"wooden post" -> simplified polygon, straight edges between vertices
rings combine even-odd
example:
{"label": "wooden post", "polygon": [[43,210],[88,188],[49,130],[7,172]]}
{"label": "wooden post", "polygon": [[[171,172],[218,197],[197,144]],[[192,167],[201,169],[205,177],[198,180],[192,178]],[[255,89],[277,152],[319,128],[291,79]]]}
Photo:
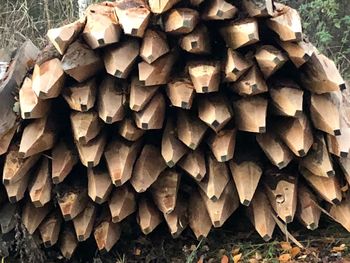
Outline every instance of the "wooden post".
{"label": "wooden post", "polygon": [[310,59],[313,54],[315,50],[314,46],[311,43],[302,41],[300,42],[292,42],[278,41],[278,44],[287,52],[290,59],[297,68],[299,68],[303,65]]}
{"label": "wooden post", "polygon": [[180,160],[179,165],[180,167],[196,180],[200,181],[203,179],[206,174],[206,163],[204,154],[201,149],[197,148],[197,149],[193,151],[189,151],[189,152],[185,157]]}
{"label": "wooden post", "polygon": [[138,204],[138,209],[137,220],[141,230],[145,235],[147,235],[153,231],[162,221],[163,220],[162,215],[155,205],[154,204],[150,199],[144,196],[143,196],[139,199]]}
{"label": "wooden post", "polygon": [[225,76],[224,81],[229,82],[234,82],[238,80],[252,65],[252,63],[248,61],[238,52],[229,48],[227,50],[227,54],[225,64]]}
{"label": "wooden post", "polygon": [[21,216],[23,224],[26,228],[29,234],[32,235],[39,226],[40,224],[44,219],[50,211],[52,208],[52,204],[49,203],[42,207],[36,207],[29,201],[27,201],[22,211],[22,216]]}
{"label": "wooden post", "polygon": [[169,34],[175,34],[173,35],[183,34],[187,34],[194,30],[194,29],[199,21],[199,14],[196,10],[188,8],[177,8],[170,10],[165,16],[163,22],[164,20],[164,31]]}
{"label": "wooden post", "polygon": [[193,100],[195,96],[195,91],[194,87],[192,83],[189,79],[185,78],[176,78],[168,83],[167,86],[167,90],[166,88],[167,95],[172,105],[173,106],[189,110],[192,106]]}
{"label": "wooden post", "polygon": [[59,206],[65,221],[68,221],[73,219],[84,210],[87,204],[88,200],[87,189],[72,189],[67,191],[61,195],[57,198]]}
{"label": "wooden post", "polygon": [[46,248],[54,246],[57,242],[59,237],[59,235],[61,228],[62,218],[58,211],[56,210],[55,210],[40,224],[39,229],[40,235],[42,240],[45,247]]}
{"label": "wooden post", "polygon": [[88,169],[88,194],[91,199],[97,204],[101,204],[107,201],[112,190],[112,182],[110,177],[107,171],[100,168],[101,169],[95,168],[90,168],[92,169]]}
{"label": "wooden post", "polygon": [[200,61],[196,62],[189,62],[188,67],[189,74],[191,78],[192,82],[197,93],[205,93],[216,92],[219,90],[220,78],[220,70],[221,64],[217,61]]}
{"label": "wooden post", "polygon": [[272,0],[264,0],[260,1],[248,0],[244,0],[242,3],[245,11],[249,14],[250,17],[269,17],[273,15],[274,11],[274,1]]}
{"label": "wooden post", "polygon": [[152,12],[152,13],[159,14],[163,13],[167,11],[172,8],[175,4],[179,2],[181,0],[149,0],[148,3]]}
{"label": "wooden post", "polygon": [[197,54],[209,54],[211,51],[211,46],[208,28],[203,25],[198,25],[193,31],[181,37],[179,41],[179,44],[182,49],[190,53]]}
{"label": "wooden post", "polygon": [[147,29],[143,38],[143,40],[140,51],[140,55],[143,59],[145,61],[150,64],[152,63],[162,56],[170,51],[167,41],[166,35],[162,32],[151,29]]}
{"label": "wooden post", "polygon": [[78,150],[81,163],[85,166],[89,168],[90,168],[94,167],[98,165],[102,156],[105,147],[106,141],[106,134],[102,131],[97,137],[90,141],[86,144],[81,144],[77,142],[76,145]]}
{"label": "wooden post", "polygon": [[268,78],[281,68],[288,60],[288,57],[280,50],[271,45],[265,45],[263,46],[262,46],[257,50],[255,54],[255,58],[266,80]]}
{"label": "wooden post", "polygon": [[93,110],[88,112],[72,112],[70,116],[70,118],[74,139],[75,141],[80,143],[81,144],[86,144],[88,143],[99,135],[102,128],[102,124],[97,113]]}
{"label": "wooden post", "polygon": [[78,245],[78,242],[74,233],[74,230],[69,227],[66,226],[64,230],[62,232],[60,236],[60,250],[63,257],[69,260],[71,258],[75,251]]}
{"label": "wooden post", "polygon": [[94,235],[98,249],[102,252],[109,252],[118,241],[120,237],[121,233],[121,229],[120,224],[116,223],[113,223],[110,219],[102,221],[94,230]]}
{"label": "wooden post", "polygon": [[89,201],[84,210],[77,216],[73,219],[73,222],[77,238],[79,242],[83,242],[89,238],[93,229],[96,213],[96,207],[94,203],[90,201]]}
{"label": "wooden post", "polygon": [[109,206],[112,217],[112,223],[116,223],[120,222],[128,216],[136,211],[136,199],[135,192],[128,186],[124,185],[115,189],[109,201]]}
{"label": "wooden post", "polygon": [[144,109],[151,99],[154,97],[160,86],[157,85],[153,86],[145,86],[140,82],[136,76],[132,78],[132,79],[130,87],[130,93],[129,106],[131,110],[138,112]]}
{"label": "wooden post", "polygon": [[208,6],[203,10],[202,15],[202,19],[207,20],[221,20],[232,19],[237,14],[238,10],[235,6],[228,2],[224,0],[215,0],[210,2]]}
{"label": "wooden post", "polygon": [[0,220],[1,232],[2,234],[6,234],[13,230],[16,226],[17,224],[17,218],[16,218],[19,212],[20,208],[18,204],[17,203],[13,204],[9,203],[6,203],[1,207],[0,212]]}
{"label": "wooden post", "polygon": [[349,232],[350,230],[349,213],[350,215],[350,204],[349,199],[345,199],[338,205],[334,205],[331,207],[329,212],[332,217],[339,223]]}
{"label": "wooden post", "polygon": [[179,197],[176,204],[175,209],[175,210],[168,214],[164,214],[164,217],[167,224],[170,232],[173,238],[174,238],[178,237],[187,226],[188,224],[188,209],[187,204],[184,199]]}
{"label": "wooden post", "polygon": [[211,150],[217,161],[221,162],[225,162],[231,160],[233,157],[235,149],[236,140],[236,136],[237,130],[235,129],[224,129],[217,133],[213,133],[208,137],[207,141],[208,145]]}
{"label": "wooden post", "polygon": [[30,176],[31,174],[28,173],[23,177],[17,181],[16,182],[12,182],[5,185],[4,184],[7,194],[8,198],[10,202],[10,203],[14,203],[18,202],[23,199],[25,193],[29,182]]}
{"label": "wooden post", "polygon": [[136,141],[142,137],[145,132],[145,130],[139,129],[136,125],[133,119],[126,117],[120,122],[118,129],[118,133],[124,138],[129,141]]}
{"label": "wooden post", "polygon": [[51,175],[50,167],[51,169],[51,164],[48,159],[44,157],[42,160],[40,165],[35,174],[35,176],[29,187],[29,192],[30,198],[35,207],[42,207],[51,200],[51,192],[52,188]]}

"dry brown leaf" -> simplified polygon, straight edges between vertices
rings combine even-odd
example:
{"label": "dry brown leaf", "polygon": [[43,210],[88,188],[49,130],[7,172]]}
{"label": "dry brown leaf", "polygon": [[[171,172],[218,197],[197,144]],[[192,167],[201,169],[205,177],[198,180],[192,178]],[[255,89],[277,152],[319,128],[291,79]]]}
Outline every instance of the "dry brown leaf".
{"label": "dry brown leaf", "polygon": [[279,256],[279,260],[281,263],[290,262],[291,258],[291,255],[286,253],[287,254],[282,254]]}
{"label": "dry brown leaf", "polygon": [[223,255],[221,259],[221,263],[229,263],[229,258],[225,255]]}
{"label": "dry brown leaf", "polygon": [[288,242],[280,242],[280,244],[281,248],[285,251],[290,251],[292,248],[291,244]]}
{"label": "dry brown leaf", "polygon": [[240,260],[242,256],[242,253],[241,253],[234,255],[233,258],[234,263],[238,263]]}
{"label": "dry brown leaf", "polygon": [[293,259],[294,258],[301,252],[301,249],[298,247],[293,247],[290,252]]}

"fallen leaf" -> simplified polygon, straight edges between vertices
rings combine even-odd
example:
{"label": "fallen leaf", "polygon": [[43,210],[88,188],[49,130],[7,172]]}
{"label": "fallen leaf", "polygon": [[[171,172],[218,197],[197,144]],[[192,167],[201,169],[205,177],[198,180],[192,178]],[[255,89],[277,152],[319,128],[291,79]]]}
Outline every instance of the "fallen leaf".
{"label": "fallen leaf", "polygon": [[293,247],[290,252],[291,253],[291,257],[294,258],[301,252],[301,249],[298,247]]}
{"label": "fallen leaf", "polygon": [[285,251],[290,251],[292,248],[291,244],[288,242],[280,242],[280,244],[281,248]]}
{"label": "fallen leaf", "polygon": [[221,263],[229,263],[229,258],[225,255],[223,255],[221,259]]}
{"label": "fallen leaf", "polygon": [[233,256],[233,259],[234,263],[238,263],[240,260],[242,256],[242,253],[240,253],[238,254]]}
{"label": "fallen leaf", "polygon": [[291,255],[286,253],[287,254],[281,254],[279,257],[279,261],[282,263],[289,262],[291,259]]}

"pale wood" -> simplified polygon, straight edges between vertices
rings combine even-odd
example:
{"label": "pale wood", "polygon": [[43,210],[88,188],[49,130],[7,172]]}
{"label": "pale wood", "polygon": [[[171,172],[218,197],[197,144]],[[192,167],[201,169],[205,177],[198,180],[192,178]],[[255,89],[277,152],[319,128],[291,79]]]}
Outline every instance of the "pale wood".
{"label": "pale wood", "polygon": [[0,137],[0,156],[3,155],[9,151],[9,148],[12,140],[14,136],[17,131],[19,125],[17,122],[15,125],[4,134]]}
{"label": "pale wood", "polygon": [[87,189],[70,189],[72,190],[68,190],[62,194],[57,197],[58,203],[59,206],[62,214],[65,221],[68,221],[73,219],[84,210],[88,202],[88,200]]}
{"label": "pale wood", "polygon": [[13,230],[16,226],[17,225],[17,221],[16,218],[19,212],[20,208],[18,204],[16,203],[14,204],[10,203],[7,203],[3,204],[0,210],[0,222],[1,232],[2,234],[6,234]]}
{"label": "pale wood", "polygon": [[288,57],[280,50],[271,45],[265,45],[263,46],[262,46],[257,50],[255,54],[255,58],[266,80],[268,78],[276,72],[288,61]]}
{"label": "pale wood", "polygon": [[65,227],[60,236],[60,242],[59,240],[60,245],[59,246],[61,253],[63,256],[65,258],[69,260],[71,258],[75,251],[78,245],[78,242],[75,235],[74,230],[69,227]]}
{"label": "pale wood", "polygon": [[175,4],[179,2],[181,0],[149,0],[148,3],[152,12],[152,13],[159,14],[163,13],[167,11],[172,8]]}
{"label": "pale wood", "polygon": [[329,211],[330,215],[340,224],[349,232],[350,232],[350,220],[349,222],[350,214],[350,204],[349,199],[344,199],[340,204],[332,206]]}
{"label": "pale wood", "polygon": [[253,198],[259,183],[263,171],[260,165],[256,162],[250,160],[239,162],[231,160],[229,164],[230,169],[240,200],[241,204],[245,206],[249,206]]}
{"label": "pale wood", "polygon": [[125,34],[131,35],[137,37],[143,37],[146,29],[148,25],[150,19],[151,13],[145,1],[141,0],[117,0],[115,7],[115,12],[117,16]]}
{"label": "pale wood", "polygon": [[228,2],[224,0],[212,0],[208,5],[203,11],[201,17],[205,20],[221,20],[232,19],[237,14],[238,10],[235,6]]}
{"label": "pale wood", "polygon": [[55,98],[59,96],[63,87],[65,79],[65,74],[62,67],[60,60],[56,58],[49,60],[40,65],[35,65],[32,78],[32,89],[38,98],[42,99],[46,99]]}
{"label": "pale wood", "polygon": [[195,62],[189,62],[188,67],[189,74],[192,81],[194,87],[197,93],[205,93],[216,92],[219,90],[220,78],[220,73],[221,67],[220,62],[216,61],[197,61]]}
{"label": "pale wood", "polygon": [[62,218],[58,211],[56,210],[55,210],[45,218],[43,222],[40,224],[39,229],[40,235],[43,242],[45,248],[51,247],[55,245],[58,241],[59,235],[61,228]]}
{"label": "pale wood", "polygon": [[74,42],[78,37],[85,26],[86,18],[84,17],[72,23],[63,26],[58,28],[49,29],[47,33],[48,38],[55,47],[60,54],[63,56],[70,44]]}
{"label": "pale wood", "polygon": [[166,106],[164,97],[161,93],[157,93],[151,100],[146,107],[142,110],[138,112],[134,113],[134,116],[135,122],[138,128],[145,130],[149,130],[160,129],[163,127],[163,123],[165,118],[165,114]]}
{"label": "pale wood", "polygon": [[259,235],[263,238],[265,242],[271,240],[274,230],[276,223],[272,215],[273,212],[270,204],[268,199],[266,195],[262,189],[257,189],[253,199],[252,199],[251,203],[247,209],[247,213],[249,218],[251,222],[254,226]]}
{"label": "pale wood", "polygon": [[225,62],[224,75],[224,81],[229,82],[234,82],[238,80],[252,65],[252,63],[244,58],[240,53],[230,48],[228,48]]}
{"label": "pale wood", "polygon": [[148,144],[143,147],[140,155],[137,160],[134,166],[133,172],[130,181],[135,190],[139,193],[144,192],[155,182],[162,171],[166,168],[166,164],[164,160],[161,155],[160,149],[152,145]]}
{"label": "pale wood", "polygon": [[191,151],[181,160],[180,161],[178,165],[191,176],[195,179],[195,180],[200,181],[203,179],[206,174],[206,163],[204,154],[201,149],[197,148],[196,150],[192,151]]}
{"label": "pale wood", "polygon": [[243,75],[240,79],[230,85],[233,91],[242,96],[250,96],[259,94],[264,93],[268,91],[268,87],[264,79],[263,75],[257,65],[253,65],[249,70],[247,74]]}
{"label": "pale wood", "polygon": [[207,157],[207,173],[205,177],[201,181],[197,182],[202,191],[206,194],[208,198],[214,201],[219,200],[224,190],[230,179],[229,170],[226,164],[227,163],[219,162],[210,154]]}
{"label": "pale wood", "polygon": [[126,96],[124,92],[125,86],[123,82],[119,82],[116,78],[108,75],[104,79],[100,85],[99,89],[98,110],[99,116],[105,123],[110,124],[123,120],[125,116],[125,108]]}
{"label": "pale wood", "polygon": [[186,145],[193,150],[194,150],[198,147],[201,142],[208,127],[203,122],[193,115],[182,110],[181,109],[178,113],[177,118],[177,126],[178,138]]}
{"label": "pale wood", "polygon": [[120,222],[128,216],[135,212],[136,210],[136,196],[134,190],[132,189],[128,186],[124,185],[115,189],[109,201],[109,207],[111,214],[113,223],[117,223]]}
{"label": "pale wood", "polygon": [[322,199],[332,204],[339,205],[342,199],[342,195],[339,183],[337,177],[333,176],[334,177],[323,177],[312,174],[310,171],[304,168],[301,168],[300,171],[301,173],[310,185],[318,194]]}
{"label": "pale wood", "polygon": [[81,83],[96,75],[99,71],[103,69],[103,63],[98,54],[91,49],[85,44],[76,40],[75,42],[70,45],[61,61],[63,70],[70,76],[80,83]]}
{"label": "pale wood", "polygon": [[172,212],[168,214],[164,214],[164,218],[168,226],[170,233],[174,239],[175,238],[178,237],[187,226],[188,224],[188,206],[186,202],[183,198],[179,197],[176,204],[175,208]]}
{"label": "pale wood", "polygon": [[11,202],[9,203],[14,203],[18,202],[23,199],[25,193],[29,182],[30,176],[32,174],[28,173],[26,175],[17,181],[15,182],[11,182],[5,185],[5,187],[9,201]]}
{"label": "pale wood", "polygon": [[113,188],[111,179],[108,172],[105,170],[101,168],[90,168],[92,169],[88,169],[88,194],[89,196],[95,203],[100,204],[106,202]]}
{"label": "pale wood", "polygon": [[194,30],[194,29],[199,21],[199,14],[196,10],[188,8],[177,8],[172,10],[168,12],[164,19],[164,29],[166,33],[179,35],[177,34],[187,34]]}
{"label": "pale wood", "polygon": [[105,48],[103,59],[104,63],[107,73],[115,77],[125,79],[127,78],[134,65],[139,54],[140,45],[138,39],[128,38],[120,42],[115,45]]}
{"label": "pale wood", "polygon": [[81,163],[85,166],[89,168],[96,167],[99,163],[105,147],[106,141],[106,134],[102,131],[96,138],[92,140],[88,143],[84,145],[77,142],[76,145],[78,150]]}
{"label": "pale wood", "polygon": [[48,112],[50,109],[50,102],[51,101],[39,99],[32,88],[32,82],[30,78],[26,77],[23,82],[21,89],[19,91],[19,100],[21,112],[21,115],[22,119],[35,119],[44,117]]}
{"label": "pale wood", "polygon": [[161,173],[157,179],[152,185],[150,189],[155,203],[160,211],[165,214],[168,214],[174,211],[176,205],[178,192],[180,183],[181,175],[175,170],[171,169],[167,169]]}
{"label": "pale wood", "polygon": [[307,62],[311,57],[315,50],[314,46],[311,43],[303,41],[299,42],[292,42],[278,41],[278,44],[287,52],[290,59],[297,68],[299,68]]}
{"label": "pale wood", "polygon": [[198,25],[193,31],[181,37],[179,41],[179,44],[182,49],[190,53],[197,54],[209,54],[211,51],[211,45],[210,41],[209,32],[206,26],[202,25]]}
{"label": "pale wood", "polygon": [[256,135],[256,139],[259,145],[264,152],[265,154],[272,164],[281,169],[285,168],[292,160],[293,159],[293,155],[292,153],[286,145],[279,139],[275,133],[269,129],[266,133],[262,134],[258,134]]}
{"label": "pale wood", "polygon": [[213,133],[208,137],[207,141],[208,145],[211,150],[217,161],[221,162],[225,162],[231,160],[233,157],[235,149],[236,142],[236,138],[237,130],[235,129],[223,129],[217,133]]}
{"label": "pale wood", "polygon": [[143,85],[148,86],[159,85],[163,85],[168,83],[170,78],[170,74],[176,61],[176,56],[174,52],[170,52],[163,56],[158,59],[151,64],[143,61],[138,64],[139,79]]}
{"label": "pale wood", "polygon": [[78,163],[78,156],[77,154],[69,144],[62,140],[53,148],[52,153],[52,180],[54,184],[58,184],[62,182],[68,175],[71,171],[74,166]]}
{"label": "pale wood", "polygon": [[113,184],[117,186],[123,185],[125,183],[131,178],[133,170],[134,165],[142,146],[142,142],[140,141],[132,142],[128,142],[121,139],[116,139],[110,142],[106,148],[104,155],[109,173],[111,179]]}
{"label": "pale wood", "polygon": [[214,201],[208,198],[206,194],[202,191],[200,191],[201,197],[202,197],[206,207],[211,220],[212,224],[215,228],[221,227],[225,222],[239,206],[239,199],[236,188],[231,180],[230,180],[219,199]]}
{"label": "pale wood", "polygon": [[26,158],[45,151],[50,149],[53,147],[56,140],[56,135],[55,133],[53,120],[49,116],[44,118],[35,120],[29,124],[25,127],[23,132],[20,144],[19,153],[18,153],[20,158]]}
{"label": "pale wood", "polygon": [[84,210],[77,216],[73,219],[73,222],[77,239],[80,242],[87,240],[90,236],[92,232],[95,219],[96,215],[96,207],[94,203],[90,201],[89,201]]}
{"label": "pale wood", "polygon": [[102,124],[97,113],[93,110],[92,110],[88,112],[72,112],[70,116],[70,118],[74,139],[74,140],[80,144],[86,144],[95,138],[100,132],[102,128]]}
{"label": "pale wood", "polygon": [[318,206],[316,197],[315,196],[304,184],[299,184],[298,189],[298,206],[296,215],[298,219],[307,229],[314,230],[318,228],[320,218],[321,214],[321,211]]}
{"label": "pale wood", "polygon": [[327,93],[325,94],[311,94],[310,105],[310,113],[311,119],[313,123],[316,128],[325,132],[329,134],[337,136],[341,135],[340,124],[340,114],[339,110],[340,106],[338,101],[334,94]]}
{"label": "pale wood", "polygon": [[30,235],[32,235],[39,226],[40,224],[48,214],[52,208],[52,205],[53,204],[49,203],[42,207],[36,207],[29,201],[27,201],[22,211],[22,217],[21,215],[22,222],[25,227]]}
{"label": "pale wood", "polygon": [[82,36],[87,44],[93,49],[99,48],[118,42],[120,38],[121,32],[121,27],[114,11],[113,5],[101,3],[102,4],[96,4],[90,5],[86,12],[86,16],[87,18],[85,27],[82,33]]}
{"label": "pale wood", "polygon": [[198,102],[198,117],[217,133],[233,118],[233,113],[230,105],[227,99],[222,95],[215,94],[201,98]]}
{"label": "pale wood", "polygon": [[346,88],[344,80],[341,76],[334,62],[324,55],[319,53],[315,52],[307,63],[304,64],[302,73],[301,78],[304,87],[314,93],[321,94],[330,92],[335,91],[343,90]]}
{"label": "pale wood", "polygon": [[242,98],[234,103],[234,108],[236,123],[238,130],[256,133],[265,133],[266,131],[267,104],[269,104],[265,98],[257,96]]}
{"label": "pale wood", "polygon": [[163,133],[161,144],[161,152],[162,156],[166,163],[168,167],[172,167],[175,166],[178,161],[186,154],[188,149],[176,136],[176,127],[173,119],[169,117]]}
{"label": "pale wood", "polygon": [[139,199],[138,204],[138,208],[137,221],[143,234],[147,235],[150,233],[162,222],[163,218],[161,213],[150,199],[144,196],[143,196]]}
{"label": "pale wood", "polygon": [[337,156],[345,158],[349,156],[350,152],[350,126],[348,127],[341,124],[340,132],[341,130],[341,135],[336,136],[328,134],[326,135],[328,148],[329,153],[330,153]]}
{"label": "pale wood", "polygon": [[166,35],[163,32],[151,29],[147,29],[143,38],[143,40],[140,51],[140,55],[143,59],[145,61],[150,64],[152,63],[162,56],[170,51],[167,41]]}
{"label": "pale wood", "polygon": [[103,221],[95,228],[94,233],[94,237],[99,251],[104,252],[109,252],[118,241],[120,237],[121,233],[121,229],[120,224],[111,222],[111,218]]}
{"label": "pale wood", "polygon": [[130,87],[130,91],[129,106],[131,110],[138,112],[144,109],[151,99],[154,97],[160,86],[157,85],[153,86],[145,86],[139,81],[137,77],[133,77],[131,83]]}
{"label": "pale wood", "polygon": [[259,1],[251,0],[245,0],[242,2],[244,10],[248,13],[250,17],[269,17],[273,15],[274,11],[274,1],[272,0],[263,0]]}
{"label": "pale wood", "polygon": [[301,157],[305,157],[312,145],[314,140],[313,138],[312,129],[309,121],[306,115],[302,114],[298,114],[297,118],[293,118],[281,120],[279,120],[275,128],[278,134],[282,140],[296,156]]}
{"label": "pale wood", "polygon": [[30,199],[35,207],[42,207],[51,200],[52,181],[51,180],[51,164],[48,158],[44,157],[42,160],[40,165],[36,171],[34,177],[28,190],[29,190]]}
{"label": "pale wood", "polygon": [[278,170],[275,168],[267,170],[264,174],[264,178],[263,182],[265,187],[265,192],[269,200],[272,207],[279,217],[287,224],[292,222],[296,211],[297,203],[297,190],[298,178],[296,177],[287,170],[283,171]]}
{"label": "pale wood", "polygon": [[267,26],[276,33],[282,41],[301,41],[303,37],[302,30],[301,19],[299,13],[294,9],[285,5],[278,3],[275,4],[276,9],[275,14],[274,12],[273,17],[267,20]]}
{"label": "pale wood", "polygon": [[97,84],[96,79],[93,78],[89,80],[88,81],[64,88],[62,94],[69,106],[72,110],[84,112],[89,110],[93,108],[95,103],[96,98],[96,94]]}
{"label": "pale wood", "polygon": [[338,162],[341,169],[344,175],[344,176],[348,183],[350,182],[350,158],[345,158],[341,157]]}
{"label": "pale wood", "polygon": [[260,41],[259,36],[258,23],[256,19],[251,18],[247,19],[239,20],[235,22],[233,21],[223,27],[222,27],[220,31],[226,43],[230,48],[235,49],[245,46],[249,45],[254,44]]}
{"label": "pale wood", "polygon": [[129,141],[136,141],[142,137],[145,132],[145,130],[139,129],[136,125],[133,119],[125,117],[121,122],[118,128],[118,133],[124,138]]}
{"label": "pale wood", "polygon": [[194,87],[192,83],[189,79],[185,78],[176,78],[168,83],[167,85],[166,92],[169,99],[172,105],[173,106],[185,109],[191,109],[192,105],[195,95],[195,91]]}

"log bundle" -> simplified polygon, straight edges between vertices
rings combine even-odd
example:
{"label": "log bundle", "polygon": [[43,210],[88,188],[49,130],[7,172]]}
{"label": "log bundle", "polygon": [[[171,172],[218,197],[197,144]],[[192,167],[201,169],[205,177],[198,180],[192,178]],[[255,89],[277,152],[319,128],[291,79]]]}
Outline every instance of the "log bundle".
{"label": "log bundle", "polygon": [[303,37],[301,20],[296,10],[270,0],[243,0],[236,4],[223,0],[148,0],[120,0],[90,5],[82,19],[62,27],[48,30],[48,38],[60,55],[37,63],[24,81],[19,93],[20,127],[0,135],[3,150],[2,185],[0,189],[1,211],[7,211],[6,217],[0,218],[1,230],[5,234],[15,228],[12,220],[16,212],[20,214],[24,225],[30,234],[37,233],[45,247],[58,245],[64,257],[69,259],[82,241],[95,238],[99,251],[110,251],[117,242],[123,230],[122,221],[131,216],[135,217],[142,232],[147,235],[163,222],[167,224],[172,237],[177,237],[188,226],[198,239],[207,237],[211,229],[221,227],[240,206],[244,207],[247,216],[260,236],[267,241],[272,238],[276,222],[274,215],[287,224],[297,220],[311,231],[318,227],[322,206],[350,232],[350,202],[344,186],[350,183],[350,126],[349,105],[343,102],[345,84],[334,63]]}

